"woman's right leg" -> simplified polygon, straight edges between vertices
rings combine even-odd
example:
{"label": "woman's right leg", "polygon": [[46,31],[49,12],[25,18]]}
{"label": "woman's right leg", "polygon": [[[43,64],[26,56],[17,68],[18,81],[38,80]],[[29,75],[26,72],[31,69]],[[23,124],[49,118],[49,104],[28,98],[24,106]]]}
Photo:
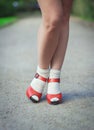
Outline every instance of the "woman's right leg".
{"label": "woman's right leg", "polygon": [[42,68],[48,68],[53,55],[58,45],[59,35],[60,37],[60,31],[62,23],[63,12],[61,0],[48,0],[46,1],[42,0],[38,0],[39,5],[41,9],[42,15],[42,23],[40,27],[38,38],[38,63],[41,69]]}

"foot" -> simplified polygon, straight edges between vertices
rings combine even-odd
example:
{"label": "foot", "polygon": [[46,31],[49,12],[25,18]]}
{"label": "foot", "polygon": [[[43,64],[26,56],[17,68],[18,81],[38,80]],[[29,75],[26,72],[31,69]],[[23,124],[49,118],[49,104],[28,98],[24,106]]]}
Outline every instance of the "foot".
{"label": "foot", "polygon": [[53,68],[50,72],[50,77],[48,81],[48,86],[47,97],[46,95],[48,103],[51,104],[55,105],[61,103],[62,101],[62,94],[60,90],[60,71],[58,70],[53,70]]}
{"label": "foot", "polygon": [[32,100],[32,102],[36,103],[40,101],[42,94],[44,88],[48,79],[48,75],[49,71],[48,69],[42,69],[38,67],[37,74],[36,72],[35,76],[30,85],[27,89],[26,92],[27,97],[31,100]]}

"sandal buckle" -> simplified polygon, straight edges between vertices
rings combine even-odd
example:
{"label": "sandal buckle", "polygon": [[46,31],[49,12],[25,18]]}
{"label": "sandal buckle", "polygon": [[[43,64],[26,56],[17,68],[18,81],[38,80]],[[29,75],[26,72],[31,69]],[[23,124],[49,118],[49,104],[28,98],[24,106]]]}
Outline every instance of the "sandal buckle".
{"label": "sandal buckle", "polygon": [[39,74],[37,72],[34,77],[37,78],[39,77]]}

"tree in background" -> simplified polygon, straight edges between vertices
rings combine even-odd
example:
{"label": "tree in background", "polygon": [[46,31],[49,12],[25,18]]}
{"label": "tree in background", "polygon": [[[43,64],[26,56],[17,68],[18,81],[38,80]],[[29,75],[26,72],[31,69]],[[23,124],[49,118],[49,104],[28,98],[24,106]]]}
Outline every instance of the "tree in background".
{"label": "tree in background", "polygon": [[15,14],[15,9],[12,4],[14,0],[7,0],[9,1],[5,0],[0,0],[0,17],[7,16]]}
{"label": "tree in background", "polygon": [[0,17],[11,16],[16,14],[16,12],[23,11],[31,11],[33,9],[38,9],[38,5],[36,0],[0,0]]}
{"label": "tree in background", "polygon": [[[19,12],[22,11],[20,12],[24,11],[22,12],[26,11],[30,11],[34,10],[39,9],[37,2],[37,0],[0,0],[0,17],[11,16],[16,14],[16,12]],[[79,16],[85,18],[93,19],[94,21],[94,0],[74,0],[73,4],[72,13],[73,14],[77,16]]]}
{"label": "tree in background", "polygon": [[79,16],[83,18],[93,19],[94,21],[94,0],[74,0],[72,11],[73,14],[77,16]]}

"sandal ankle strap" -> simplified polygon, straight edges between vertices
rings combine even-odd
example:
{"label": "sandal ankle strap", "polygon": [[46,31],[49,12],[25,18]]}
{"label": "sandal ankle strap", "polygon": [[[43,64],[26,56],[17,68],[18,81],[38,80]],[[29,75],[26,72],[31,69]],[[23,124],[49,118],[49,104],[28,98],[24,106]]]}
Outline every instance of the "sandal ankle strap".
{"label": "sandal ankle strap", "polygon": [[49,79],[42,76],[37,73],[36,73],[34,77],[39,79],[45,82]]}
{"label": "sandal ankle strap", "polygon": [[50,78],[49,80],[48,78],[48,83],[51,82],[56,82],[60,83],[60,78]]}

